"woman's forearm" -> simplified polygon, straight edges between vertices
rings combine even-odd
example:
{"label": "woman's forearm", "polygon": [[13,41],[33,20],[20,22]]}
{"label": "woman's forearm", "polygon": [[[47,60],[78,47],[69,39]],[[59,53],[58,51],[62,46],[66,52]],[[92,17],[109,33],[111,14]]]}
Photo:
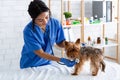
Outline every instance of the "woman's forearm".
{"label": "woman's forearm", "polygon": [[35,53],[39,56],[46,59],[55,61],[59,62],[60,60],[61,59],[52,55],[48,54],[42,50],[36,50]]}

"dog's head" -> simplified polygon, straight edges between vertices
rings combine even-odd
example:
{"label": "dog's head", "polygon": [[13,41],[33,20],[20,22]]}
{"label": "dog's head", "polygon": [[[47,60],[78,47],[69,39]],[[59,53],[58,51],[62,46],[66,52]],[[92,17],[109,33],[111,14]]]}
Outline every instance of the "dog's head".
{"label": "dog's head", "polygon": [[75,43],[71,42],[69,42],[65,41],[65,49],[67,57],[71,60],[75,60],[77,57],[78,59],[78,57],[80,53],[80,39],[77,39]]}

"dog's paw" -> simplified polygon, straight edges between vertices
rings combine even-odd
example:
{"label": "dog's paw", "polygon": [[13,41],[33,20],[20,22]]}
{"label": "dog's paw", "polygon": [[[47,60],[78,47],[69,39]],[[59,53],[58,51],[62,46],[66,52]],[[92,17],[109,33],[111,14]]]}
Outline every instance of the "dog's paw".
{"label": "dog's paw", "polygon": [[97,73],[92,72],[92,76],[97,76]]}
{"label": "dog's paw", "polygon": [[72,73],[72,75],[79,75],[76,73]]}

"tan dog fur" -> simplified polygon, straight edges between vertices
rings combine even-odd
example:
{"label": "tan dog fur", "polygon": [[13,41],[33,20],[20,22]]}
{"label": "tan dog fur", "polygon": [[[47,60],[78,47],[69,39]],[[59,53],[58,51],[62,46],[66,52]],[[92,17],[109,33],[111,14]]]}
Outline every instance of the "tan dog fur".
{"label": "tan dog fur", "polygon": [[72,72],[72,75],[78,75],[82,69],[83,66],[85,61],[90,60],[90,68],[93,76],[96,76],[97,75],[100,68],[102,68],[103,73],[105,70],[105,64],[103,60],[103,53],[101,49],[90,47],[80,47],[80,39],[77,39],[75,43],[71,42],[67,42],[66,40],[65,44],[65,48],[66,54],[68,58],[69,59],[73,60],[78,59],[81,61],[75,65],[75,69],[73,74]]}

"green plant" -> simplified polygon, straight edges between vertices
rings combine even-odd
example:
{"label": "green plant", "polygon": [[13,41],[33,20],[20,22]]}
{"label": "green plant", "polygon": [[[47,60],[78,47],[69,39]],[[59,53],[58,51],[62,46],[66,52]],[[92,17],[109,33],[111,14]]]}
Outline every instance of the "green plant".
{"label": "green plant", "polygon": [[64,12],[65,17],[66,19],[72,17],[72,13],[68,12]]}

